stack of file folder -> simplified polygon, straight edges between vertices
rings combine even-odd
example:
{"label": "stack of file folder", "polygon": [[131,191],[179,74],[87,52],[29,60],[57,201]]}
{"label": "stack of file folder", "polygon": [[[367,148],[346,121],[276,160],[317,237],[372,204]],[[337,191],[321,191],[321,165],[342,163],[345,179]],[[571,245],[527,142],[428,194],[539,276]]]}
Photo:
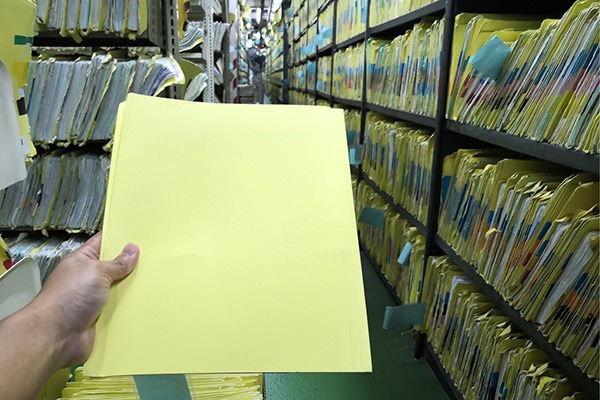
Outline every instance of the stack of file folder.
{"label": "stack of file folder", "polygon": [[319,35],[317,41],[317,46],[322,47],[326,46],[332,43],[333,33],[333,19],[334,17],[333,12],[334,10],[333,3],[330,3],[320,14],[317,22]]}
{"label": "stack of file folder", "polygon": [[91,58],[84,57],[74,58],[44,58],[31,62],[28,74],[28,89],[25,93],[32,139],[36,143],[46,144],[53,143],[84,143],[88,141],[106,141],[112,137],[115,126],[118,106],[129,92],[153,96],[157,95],[168,86],[186,82],[180,67],[172,57],[145,57],[134,60],[121,58],[122,52],[95,53]]}
{"label": "stack of file folder", "polygon": [[331,72],[331,60],[332,56],[327,56],[323,57],[318,57],[317,61],[318,65],[317,76],[318,74],[316,90],[322,93],[326,94],[330,94],[331,86],[332,73]]}
{"label": "stack of file folder", "polygon": [[365,43],[349,47],[335,53],[334,57],[333,86],[333,95],[344,99],[355,100],[360,100],[362,96],[364,69],[364,59]]}
{"label": "stack of file folder", "polygon": [[[600,26],[598,1],[578,0],[560,20],[528,21],[515,21],[514,17],[462,14],[457,17],[454,36],[452,89],[448,105],[448,116],[452,119],[518,135],[596,154],[600,153],[600,102],[598,96],[598,33]],[[485,54],[488,61],[484,64],[476,61],[478,55]],[[489,63],[496,63],[494,71],[490,71]]]}
{"label": "stack of file folder", "polygon": [[367,0],[339,0],[337,3],[337,18],[336,39],[336,43],[340,43],[354,36],[365,32],[366,28],[367,16],[368,11],[367,4],[368,4]]}
{"label": "stack of file folder", "polygon": [[183,37],[179,42],[179,51],[184,52],[189,51],[203,42],[204,38],[204,31],[202,27],[202,23],[199,21],[189,21]]}
{"label": "stack of file folder", "polygon": [[54,235],[50,238],[37,234],[32,234],[28,235],[12,235],[6,237],[6,244],[5,252],[0,254],[0,261],[3,254],[13,262],[17,262],[27,257],[32,257],[38,264],[40,271],[40,276],[43,283],[64,256],[77,249],[87,240],[87,236],[83,235]]}
{"label": "stack of file folder", "polygon": [[35,158],[33,164],[28,167],[28,174],[26,179],[0,192],[0,228],[27,228],[36,230],[55,229],[74,231],[94,232],[98,229],[102,219],[110,159],[107,154],[86,153],[80,150],[68,152],[56,150]]}
{"label": "stack of file folder", "polygon": [[508,317],[502,314],[485,295],[479,292],[477,286],[466,277],[446,256],[428,258],[424,297],[427,305],[424,328],[433,347],[465,399],[568,399],[570,395],[577,399],[588,399],[568,377],[554,367],[547,355],[514,327]]}
{"label": "stack of file folder", "polygon": [[[423,263],[425,243],[425,238],[380,197],[366,182],[361,181],[358,186],[356,206],[360,238],[370,253],[381,267],[384,275],[403,303],[413,303],[419,301],[424,279]],[[364,209],[376,209],[374,213]],[[366,218],[367,213],[372,214]]]}
{"label": "stack of file folder", "polygon": [[[224,399],[247,400],[263,400],[264,379],[262,374],[229,375],[217,374],[189,374],[184,376],[185,383],[183,388],[178,387],[177,390],[182,389],[186,392],[178,394],[193,400],[219,400]],[[165,393],[163,388],[156,390],[153,386],[146,384],[146,380],[141,380],[134,376],[123,376],[103,378],[93,378],[85,377],[81,368],[75,370],[75,378],[73,382],[68,382],[59,400],[74,399],[104,399],[139,400],[143,398],[156,398]],[[172,390],[169,394],[177,396]]]}
{"label": "stack of file folder", "polygon": [[499,150],[460,150],[445,158],[439,234],[493,286],[527,319],[541,324],[541,330],[566,355],[572,357],[585,372],[598,379],[598,363],[597,340],[600,330],[597,320],[598,315],[600,259],[598,240],[600,234],[599,195],[600,187],[596,176],[588,174],[567,174],[562,168],[537,160],[508,159]]}
{"label": "stack of file folder", "polygon": [[346,130],[348,138],[348,145],[351,147],[355,147],[360,145],[361,118],[361,114],[360,111],[353,109],[344,109],[345,122]]}
{"label": "stack of file folder", "polygon": [[58,31],[65,36],[69,34],[79,36],[94,32],[108,32],[133,38],[147,31],[148,15],[148,0],[98,0],[92,1],[70,0],[38,0],[36,15],[41,30],[49,30]]}
{"label": "stack of file folder", "polygon": [[370,4],[369,25],[372,27],[385,23],[397,17],[402,16],[410,12],[423,7],[434,2],[434,0],[372,0]]}
{"label": "stack of file folder", "polygon": [[368,61],[367,98],[369,102],[394,109],[431,116],[435,115],[438,98],[438,90],[441,65],[441,54],[444,25],[444,19],[426,19],[414,25],[413,29],[391,41],[383,40],[369,40],[367,56]]}
{"label": "stack of file folder", "polygon": [[426,223],[428,208],[430,185],[431,167],[433,160],[433,131],[400,121],[390,122],[380,115],[369,112],[367,116],[365,139],[363,150],[363,169],[376,184],[393,198],[395,202],[403,207],[422,223]]}

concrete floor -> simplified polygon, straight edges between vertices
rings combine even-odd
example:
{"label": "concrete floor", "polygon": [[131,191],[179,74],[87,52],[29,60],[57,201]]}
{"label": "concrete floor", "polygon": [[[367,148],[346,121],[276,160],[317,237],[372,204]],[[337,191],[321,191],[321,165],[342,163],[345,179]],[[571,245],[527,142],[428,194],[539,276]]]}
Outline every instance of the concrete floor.
{"label": "concrete floor", "polygon": [[305,374],[266,374],[266,386],[267,400],[414,400],[447,400],[448,397],[435,376],[424,360],[415,360],[413,356],[415,343],[409,330],[393,330],[387,331],[382,329],[385,307],[395,304],[366,257],[362,255],[363,276],[366,294],[373,368],[373,373]]}

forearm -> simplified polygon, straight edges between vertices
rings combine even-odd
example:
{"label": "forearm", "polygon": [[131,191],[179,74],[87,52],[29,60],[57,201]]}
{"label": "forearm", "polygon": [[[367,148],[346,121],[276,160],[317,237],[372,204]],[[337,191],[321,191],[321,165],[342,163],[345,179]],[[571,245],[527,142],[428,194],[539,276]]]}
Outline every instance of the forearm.
{"label": "forearm", "polygon": [[58,337],[55,327],[51,323],[51,317],[44,312],[43,308],[31,304],[22,310],[0,321],[0,400],[24,399],[35,399],[45,382],[61,367],[61,348],[63,344],[63,338]]}

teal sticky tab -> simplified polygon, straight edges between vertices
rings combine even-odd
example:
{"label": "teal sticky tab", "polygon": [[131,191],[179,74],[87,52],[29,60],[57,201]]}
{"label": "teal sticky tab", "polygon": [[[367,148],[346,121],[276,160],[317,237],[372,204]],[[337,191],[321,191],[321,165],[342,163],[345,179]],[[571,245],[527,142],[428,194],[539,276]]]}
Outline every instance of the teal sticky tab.
{"label": "teal sticky tab", "polygon": [[300,78],[302,78],[304,76],[304,72],[301,70],[300,69],[297,73],[297,77]]}
{"label": "teal sticky tab", "polygon": [[359,217],[358,222],[364,223],[372,226],[377,229],[382,229],[384,222],[384,211],[379,209],[368,207],[363,208]]}
{"label": "teal sticky tab", "polygon": [[352,130],[348,131],[347,132],[347,141],[349,145],[353,144],[355,142],[356,136],[356,131]]}
{"label": "teal sticky tab", "polygon": [[172,374],[170,375],[140,375],[134,376],[134,379],[140,400],[162,400],[166,399],[191,400],[191,397],[185,375],[181,374]]}
{"label": "teal sticky tab", "polygon": [[407,242],[400,254],[398,259],[398,263],[402,265],[409,265],[410,257],[412,249],[412,244],[409,242]]}
{"label": "teal sticky tab", "polygon": [[14,44],[17,45],[25,45],[32,44],[33,42],[33,37],[19,35],[15,35],[14,38]]}
{"label": "teal sticky tab", "polygon": [[362,145],[360,145],[349,149],[349,153],[350,163],[352,165],[360,165],[362,162]]}
{"label": "teal sticky tab", "polygon": [[486,43],[469,59],[469,63],[479,72],[485,76],[490,78],[496,80],[510,53],[510,49],[498,36],[494,36]]}
{"label": "teal sticky tab", "polygon": [[386,307],[383,326],[383,329],[391,329],[422,324],[424,320],[426,305],[425,303],[415,303],[413,304],[406,304],[394,307]]}

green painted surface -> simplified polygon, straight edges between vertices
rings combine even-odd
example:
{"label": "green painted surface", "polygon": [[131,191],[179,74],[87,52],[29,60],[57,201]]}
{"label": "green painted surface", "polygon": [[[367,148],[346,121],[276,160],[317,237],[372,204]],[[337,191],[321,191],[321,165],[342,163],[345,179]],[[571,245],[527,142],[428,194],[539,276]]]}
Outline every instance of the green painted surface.
{"label": "green painted surface", "polygon": [[393,330],[387,331],[382,329],[385,307],[394,304],[392,299],[381,282],[379,277],[367,259],[362,256],[363,273],[367,303],[373,367],[373,373],[305,374],[267,374],[266,379],[267,400],[390,400],[395,399],[444,400],[449,399],[425,360],[414,360],[414,340],[409,330]]}

